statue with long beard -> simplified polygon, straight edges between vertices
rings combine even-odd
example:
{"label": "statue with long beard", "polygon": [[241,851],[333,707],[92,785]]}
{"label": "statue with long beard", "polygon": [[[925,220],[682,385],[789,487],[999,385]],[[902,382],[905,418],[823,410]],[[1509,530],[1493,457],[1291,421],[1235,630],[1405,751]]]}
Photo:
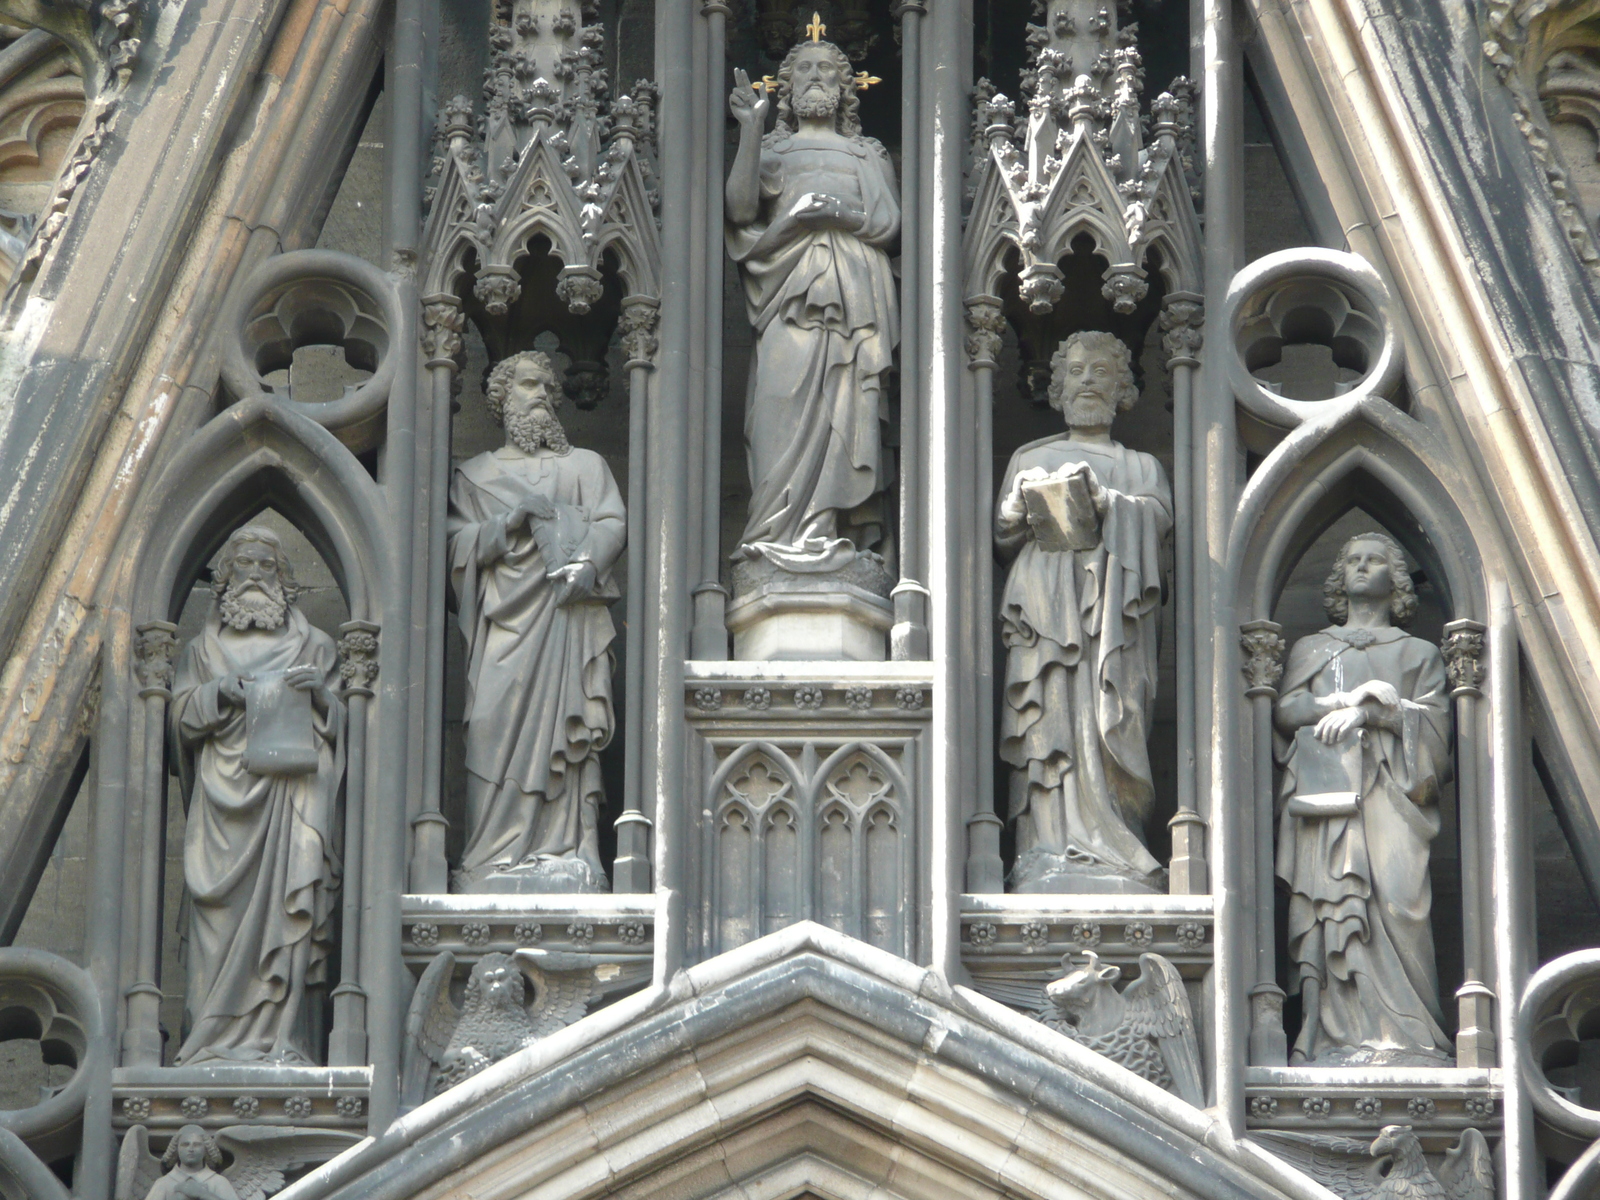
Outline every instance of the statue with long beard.
{"label": "statue with long beard", "polygon": [[614,627],[608,604],[620,594],[610,574],[627,541],[625,511],[613,474],[599,453],[571,446],[554,411],[559,385],[546,355],[529,351],[498,363],[486,388],[491,415],[506,429],[507,444],[470,460],[456,470],[449,499],[449,562],[468,652],[466,705],[467,841],[451,887],[458,892],[596,892],[610,889],[598,849],[598,815],[603,796],[599,755],[614,732],[611,679]]}
{"label": "statue with long beard", "polygon": [[1069,436],[1042,439],[1019,448],[1008,466],[995,521],[996,548],[1014,561],[1004,589],[1000,618],[1007,660],[999,755],[1011,766],[1010,813],[1017,830],[1017,859],[1010,879],[1014,892],[1155,892],[1165,890],[1158,863],[1144,845],[1143,826],[1153,806],[1154,785],[1146,738],[1156,689],[1159,608],[1165,591],[1168,542],[1173,526],[1172,495],[1161,467],[1151,455],[1128,449],[1109,437],[1114,416],[1138,400],[1128,348],[1108,332],[1079,332],[1068,338],[1053,358],[1049,400],[1067,419]]}
{"label": "statue with long beard", "polygon": [[339,673],[336,648],[330,636],[310,625],[294,602],[298,589],[278,536],[267,528],[245,527],[228,538],[214,574],[217,597],[201,634],[186,646],[176,672],[170,714],[188,806],[183,872],[189,895],[186,1014],[189,1031],[175,1060],[184,1066],[213,1060],[301,1064],[312,1063],[307,987],[323,982],[331,943],[330,920],[339,871],[332,840],[338,792],[344,769],[343,706],[335,694]]}

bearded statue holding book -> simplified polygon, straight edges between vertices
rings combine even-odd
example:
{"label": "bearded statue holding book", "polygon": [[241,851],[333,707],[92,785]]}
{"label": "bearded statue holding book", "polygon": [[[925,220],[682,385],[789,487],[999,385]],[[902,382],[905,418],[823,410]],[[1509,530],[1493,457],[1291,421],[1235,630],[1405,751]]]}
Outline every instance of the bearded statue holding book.
{"label": "bearded statue holding book", "polygon": [[456,470],[449,498],[449,564],[468,654],[466,704],[466,842],[451,888],[459,892],[561,893],[610,890],[599,853],[598,816],[603,797],[600,758],[614,731],[611,645],[616,634],[608,605],[620,595],[611,572],[626,543],[623,497],[603,456],[571,445],[555,412],[560,387],[548,357],[529,351],[500,362],[491,372],[486,391],[491,416],[506,429],[506,445],[474,457]]}
{"label": "bearded statue holding book", "polygon": [[1297,641],[1290,653],[1275,712],[1279,759],[1283,766],[1276,873],[1289,884],[1288,941],[1292,991],[1301,993],[1304,1021],[1290,1060],[1297,1065],[1449,1065],[1450,1043],[1442,1028],[1431,924],[1430,845],[1440,829],[1439,788],[1450,778],[1451,713],[1445,664],[1438,646],[1402,632],[1418,606],[1402,549],[1386,535],[1369,532],[1346,542],[1324,587],[1324,605],[1333,625]]}
{"label": "bearded statue holding book", "polygon": [[331,943],[330,921],[338,879],[333,837],[337,798],[344,770],[344,707],[334,692],[340,678],[336,648],[330,636],[309,624],[297,605],[294,573],[277,535],[268,528],[245,527],[230,536],[214,570],[217,598],[200,633],[183,651],[174,679],[170,718],[187,810],[183,868],[188,897],[186,1022],[189,1030],[175,1061],[184,1066],[211,1061],[311,1064],[309,988],[323,982]]}
{"label": "bearded statue holding book", "polygon": [[999,755],[1010,767],[1010,817],[1016,824],[1017,859],[1009,880],[1013,892],[1142,893],[1165,891],[1162,868],[1145,846],[1143,828],[1155,798],[1146,737],[1156,686],[1159,611],[1165,591],[1168,542],[1173,525],[1172,496],[1162,469],[1151,455],[1128,449],[1109,437],[1114,416],[1138,400],[1129,350],[1109,332],[1081,332],[1070,336],[1053,357],[1049,402],[1065,416],[1069,434],[1025,444],[1010,459],[996,512],[995,537],[1000,555],[1014,559],[1004,590],[999,620],[1007,657]]}

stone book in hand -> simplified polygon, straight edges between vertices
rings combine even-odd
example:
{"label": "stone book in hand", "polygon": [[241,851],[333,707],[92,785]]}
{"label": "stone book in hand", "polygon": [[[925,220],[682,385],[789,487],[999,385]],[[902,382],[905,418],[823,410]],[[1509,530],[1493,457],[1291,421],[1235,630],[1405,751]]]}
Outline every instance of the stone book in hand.
{"label": "stone book in hand", "polygon": [[1093,549],[1100,541],[1099,523],[1087,480],[1083,474],[1069,467],[1067,472],[1023,483],[1020,490],[1029,524],[1041,549],[1056,552]]}

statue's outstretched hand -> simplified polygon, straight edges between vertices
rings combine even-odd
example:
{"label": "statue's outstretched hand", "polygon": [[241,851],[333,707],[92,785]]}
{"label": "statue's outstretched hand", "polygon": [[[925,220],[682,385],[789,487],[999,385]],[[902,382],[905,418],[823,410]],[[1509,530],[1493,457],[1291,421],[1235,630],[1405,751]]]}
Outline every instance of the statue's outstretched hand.
{"label": "statue's outstretched hand", "polygon": [[764,87],[759,89],[753,86],[744,70],[736,68],[734,74],[736,86],[730,94],[729,105],[731,113],[743,128],[761,132],[771,103]]}
{"label": "statue's outstretched hand", "polygon": [[548,577],[557,589],[557,605],[562,606],[588,598],[592,594],[597,583],[597,572],[593,563],[587,560],[578,560],[549,573]]}

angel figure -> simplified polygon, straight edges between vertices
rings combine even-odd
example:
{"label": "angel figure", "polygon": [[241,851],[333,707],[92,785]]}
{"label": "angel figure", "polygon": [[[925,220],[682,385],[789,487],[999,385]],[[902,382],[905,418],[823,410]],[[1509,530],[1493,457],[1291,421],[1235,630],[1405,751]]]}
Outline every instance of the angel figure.
{"label": "angel figure", "polygon": [[1324,1135],[1263,1131],[1251,1135],[1264,1146],[1346,1200],[1493,1200],[1495,1193],[1494,1163],[1484,1135],[1473,1127],[1463,1131],[1455,1147],[1445,1153],[1437,1172],[1429,1163],[1412,1126],[1395,1124],[1384,1127],[1373,1141]]}
{"label": "angel figure", "polygon": [[[358,1135],[336,1131],[265,1126],[229,1126],[212,1135],[195,1123],[181,1127],[160,1158],[149,1151],[149,1130],[142,1124],[131,1127],[120,1146],[114,1200],[170,1200],[181,1197],[191,1200],[261,1200],[286,1186],[286,1172],[329,1160],[360,1140]],[[231,1164],[223,1169],[225,1153]]]}
{"label": "angel figure", "polygon": [[1199,1108],[1205,1105],[1205,1093],[1196,1029],[1183,980],[1174,964],[1153,953],[1140,954],[1140,976],[1119,993],[1114,985],[1123,976],[1120,966],[1101,964],[1098,954],[1089,950],[1082,965],[1074,966],[1070,954],[1062,959],[1069,972],[1043,989],[1049,1006],[1041,1017],[1044,1023]]}
{"label": "angel figure", "polygon": [[[512,955],[494,952],[483,955],[470,971],[459,1009],[449,995],[456,957],[446,950],[438,954],[425,970],[414,993],[406,1023],[402,1063],[402,1105],[409,1110],[533,1042],[561,1030],[586,1015],[589,1005],[611,992],[638,987],[652,970],[648,957],[519,949]],[[530,1005],[525,990],[531,984],[534,994]]]}

